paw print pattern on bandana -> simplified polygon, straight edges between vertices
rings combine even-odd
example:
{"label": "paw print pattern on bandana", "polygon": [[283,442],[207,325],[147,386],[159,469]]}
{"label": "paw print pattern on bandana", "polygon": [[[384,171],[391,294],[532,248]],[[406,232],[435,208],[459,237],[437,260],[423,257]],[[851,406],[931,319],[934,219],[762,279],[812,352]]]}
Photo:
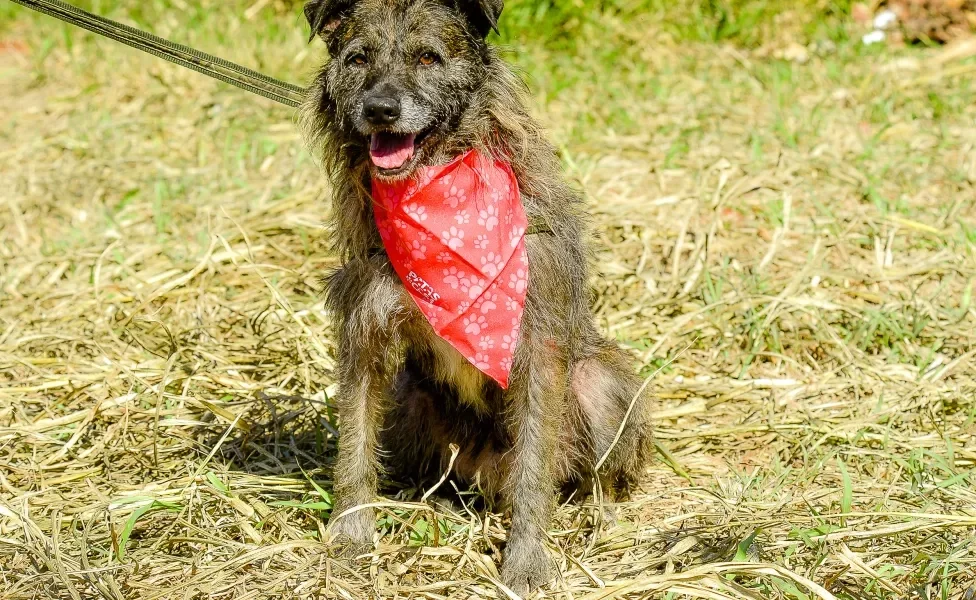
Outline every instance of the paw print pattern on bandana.
{"label": "paw print pattern on bandana", "polygon": [[489,203],[484,210],[479,211],[478,224],[484,226],[485,229],[490,232],[494,230],[494,228],[498,226],[498,211],[497,207]]}
{"label": "paw print pattern on bandana", "polygon": [[392,183],[372,181],[372,192],[376,205],[374,215],[381,238],[394,268],[436,333],[458,350],[468,361],[503,387],[507,387],[523,315],[529,275],[529,265],[524,239],[527,221],[517,182],[510,165],[472,150],[448,164],[422,169],[409,181]]}
{"label": "paw print pattern on bandana", "polygon": [[422,260],[426,258],[426,253],[427,247],[419,239],[413,241],[410,248],[410,254],[412,259],[417,260]]}
{"label": "paw print pattern on bandana", "polygon": [[449,182],[443,186],[447,189],[443,192],[444,204],[452,208],[456,208],[466,202],[467,198],[467,194],[465,189],[452,185],[448,189],[447,186],[451,182]]}
{"label": "paw print pattern on bandana", "polygon": [[404,211],[408,217],[417,222],[421,222],[427,220],[426,208],[415,203],[411,203],[405,207]]}
{"label": "paw print pattern on bandana", "polygon": [[497,255],[493,252],[489,251],[487,254],[481,257],[481,270],[489,277],[495,277],[504,267],[504,261],[501,255]]}
{"label": "paw print pattern on bandana", "polygon": [[452,250],[456,250],[460,248],[464,245],[464,241],[465,232],[463,228],[451,226],[449,229],[442,232],[441,237],[442,242]]}

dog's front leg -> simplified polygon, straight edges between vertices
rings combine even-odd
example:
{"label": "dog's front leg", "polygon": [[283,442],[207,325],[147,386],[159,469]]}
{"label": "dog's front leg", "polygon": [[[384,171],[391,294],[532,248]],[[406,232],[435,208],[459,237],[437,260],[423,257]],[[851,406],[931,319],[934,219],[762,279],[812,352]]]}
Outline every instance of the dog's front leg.
{"label": "dog's front leg", "polygon": [[[338,442],[338,454],[333,472],[335,504],[333,509],[334,521],[329,525],[334,541],[355,547],[369,544],[375,529],[374,511],[370,508],[355,508],[373,501],[377,491],[378,479],[378,431],[382,416],[384,369],[375,364],[364,363],[345,357],[341,369],[339,396],[336,401],[338,411],[340,434]],[[345,338],[344,344],[356,343]]]}
{"label": "dog's front leg", "polygon": [[402,305],[398,301],[402,293],[390,277],[376,277],[368,285],[355,287],[356,292],[343,294],[351,302],[348,307],[339,309],[341,314],[339,376],[339,394],[336,400],[339,422],[338,454],[333,472],[335,502],[333,513],[335,520],[328,526],[332,539],[354,551],[371,541],[375,528],[374,510],[370,508],[356,508],[373,501],[377,492],[379,464],[378,438],[385,411],[391,373],[395,372],[397,356],[395,328]]}
{"label": "dog's front leg", "polygon": [[554,474],[556,441],[563,422],[566,367],[554,350],[544,344],[537,344],[524,332],[507,394],[508,425],[513,441],[513,455],[506,490],[508,503],[512,511],[512,524],[505,551],[501,574],[503,583],[522,597],[555,577],[555,568],[543,541],[552,519],[555,500]]}

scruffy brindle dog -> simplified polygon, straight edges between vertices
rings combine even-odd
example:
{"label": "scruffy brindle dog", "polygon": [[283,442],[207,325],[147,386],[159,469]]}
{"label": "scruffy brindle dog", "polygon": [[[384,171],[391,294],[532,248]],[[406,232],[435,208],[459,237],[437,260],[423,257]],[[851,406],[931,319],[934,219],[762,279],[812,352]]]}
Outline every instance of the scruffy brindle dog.
{"label": "scruffy brindle dog", "polygon": [[[523,85],[485,40],[502,10],[503,0],[313,0],[304,7],[313,31],[326,42],[330,57],[317,77],[304,115],[334,185],[332,227],[342,267],[327,278],[327,302],[336,318],[340,354],[338,407],[341,433],[334,472],[336,515],[374,499],[382,466],[407,479],[437,478],[447,466],[452,442],[461,447],[452,472],[459,481],[475,485],[511,512],[512,521],[502,569],[503,584],[523,595],[554,578],[554,567],[544,544],[559,487],[572,484],[612,489],[637,476],[651,449],[647,401],[633,401],[640,385],[623,353],[595,329],[589,306],[587,253],[581,197],[563,180],[557,155],[527,111]],[[540,231],[525,237],[530,274],[521,331],[507,390],[483,374],[435,333],[391,266],[374,221],[371,181],[396,181],[411,177],[421,167],[444,164],[473,148],[508,162],[515,173],[529,223]],[[353,511],[330,525],[336,539],[355,545],[370,543],[376,526],[372,510]],[[407,160],[394,168],[376,158],[376,148],[396,147]],[[610,450],[598,473],[595,465]]]}

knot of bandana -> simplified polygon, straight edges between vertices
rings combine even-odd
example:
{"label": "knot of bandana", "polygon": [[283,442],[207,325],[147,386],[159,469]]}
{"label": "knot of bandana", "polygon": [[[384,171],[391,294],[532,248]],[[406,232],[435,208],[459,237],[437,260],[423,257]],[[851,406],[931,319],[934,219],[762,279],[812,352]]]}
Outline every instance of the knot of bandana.
{"label": "knot of bandana", "polygon": [[420,169],[411,179],[392,183],[372,180],[374,214],[382,241],[393,267],[434,331],[481,371],[507,389],[524,309],[529,267],[525,244],[527,220],[515,176],[509,164],[471,150],[448,164]]}

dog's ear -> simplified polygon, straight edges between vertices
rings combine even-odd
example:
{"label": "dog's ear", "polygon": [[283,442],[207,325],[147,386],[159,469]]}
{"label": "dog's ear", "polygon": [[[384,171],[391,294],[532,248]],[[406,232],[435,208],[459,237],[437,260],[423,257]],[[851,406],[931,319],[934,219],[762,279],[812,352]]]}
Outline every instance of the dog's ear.
{"label": "dog's ear", "polygon": [[304,14],[311,28],[310,42],[317,36],[327,37],[337,29],[341,23],[343,17],[354,4],[354,0],[308,0],[304,6]]}
{"label": "dog's ear", "polygon": [[504,0],[457,0],[457,4],[459,9],[467,18],[477,32],[482,38],[487,37],[488,33],[493,29],[498,34],[498,20],[502,12],[504,5]]}

